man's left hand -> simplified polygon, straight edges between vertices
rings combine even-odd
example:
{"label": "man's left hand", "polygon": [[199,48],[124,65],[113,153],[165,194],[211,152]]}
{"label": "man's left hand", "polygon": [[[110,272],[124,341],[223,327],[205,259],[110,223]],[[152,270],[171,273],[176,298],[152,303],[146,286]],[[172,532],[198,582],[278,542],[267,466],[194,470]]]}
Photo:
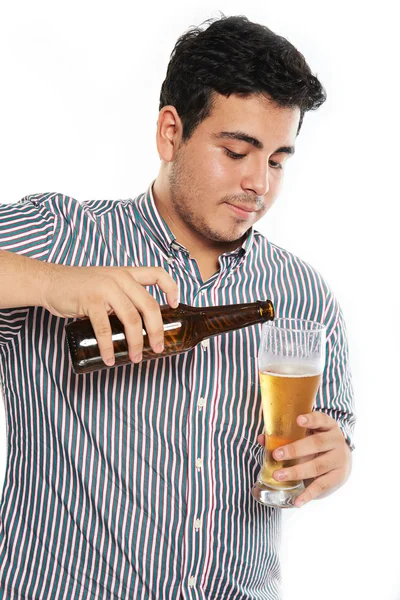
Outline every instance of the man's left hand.
{"label": "man's left hand", "polygon": [[[340,487],[346,481],[350,474],[352,461],[351,452],[337,423],[334,419],[322,412],[316,411],[309,414],[298,416],[297,421],[298,425],[308,429],[310,433],[305,438],[278,448],[273,453],[273,457],[277,460],[287,460],[298,459],[301,463],[294,466],[275,471],[272,476],[279,482],[287,480],[304,480],[306,490],[295,500],[295,506],[299,507],[313,499],[325,497]],[[265,444],[265,435],[259,435],[258,441],[263,447]]]}

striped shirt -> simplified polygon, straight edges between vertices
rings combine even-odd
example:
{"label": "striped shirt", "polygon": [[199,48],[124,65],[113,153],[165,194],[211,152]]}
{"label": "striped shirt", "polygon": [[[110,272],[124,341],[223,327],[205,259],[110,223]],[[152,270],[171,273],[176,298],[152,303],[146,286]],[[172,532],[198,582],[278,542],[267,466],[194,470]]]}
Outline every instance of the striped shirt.
{"label": "striped shirt", "polygon": [[[76,376],[71,369],[63,327],[73,319],[57,318],[41,307],[0,309],[0,382],[6,413],[8,456],[0,512],[0,598],[34,600],[188,599],[273,600],[280,598],[280,566],[279,561],[280,511],[257,504],[250,492],[263,462],[263,450],[256,441],[263,428],[257,362],[261,324],[208,339],[187,353]],[[242,247],[219,256],[220,270],[203,282],[196,262],[176,239],[156,209],[151,188],[135,200],[82,202],[56,193],[27,196],[16,204],[0,205],[0,248],[52,263],[80,266],[161,266],[178,282],[181,302],[198,307],[224,305],[272,299],[278,316],[320,321],[327,325],[327,361],[315,407],[336,419],[350,445],[354,422],[353,399],[345,326],[339,304],[318,271],[251,228]],[[155,286],[148,289],[161,305],[166,303],[166,296]]]}

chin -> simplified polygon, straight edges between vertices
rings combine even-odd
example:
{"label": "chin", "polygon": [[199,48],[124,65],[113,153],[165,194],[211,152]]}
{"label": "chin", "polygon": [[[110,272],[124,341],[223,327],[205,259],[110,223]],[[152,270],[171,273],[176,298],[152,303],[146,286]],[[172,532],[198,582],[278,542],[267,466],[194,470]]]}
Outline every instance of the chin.
{"label": "chin", "polygon": [[239,243],[243,237],[247,232],[248,229],[244,229],[246,230],[235,232],[222,232],[213,236],[213,240],[217,242],[226,243],[232,243],[237,242]]}

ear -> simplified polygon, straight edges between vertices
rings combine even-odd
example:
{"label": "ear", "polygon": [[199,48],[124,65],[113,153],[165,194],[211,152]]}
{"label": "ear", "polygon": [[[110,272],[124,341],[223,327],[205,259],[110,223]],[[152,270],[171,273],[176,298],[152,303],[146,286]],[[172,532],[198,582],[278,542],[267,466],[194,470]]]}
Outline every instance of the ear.
{"label": "ear", "polygon": [[161,109],[158,117],[156,141],[158,153],[161,159],[165,162],[169,162],[173,161],[182,139],[182,131],[183,129],[181,120],[174,106],[166,106]]}

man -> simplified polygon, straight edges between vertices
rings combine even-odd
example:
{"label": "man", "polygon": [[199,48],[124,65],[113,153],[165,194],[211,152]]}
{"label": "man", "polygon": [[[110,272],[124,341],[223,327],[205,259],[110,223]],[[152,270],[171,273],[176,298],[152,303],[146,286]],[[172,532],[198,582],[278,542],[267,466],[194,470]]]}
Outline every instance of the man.
{"label": "man", "polygon": [[[177,41],[162,88],[156,142],[161,162],[160,173],[147,192],[134,200],[80,202],[57,193],[28,196],[19,203],[0,206],[0,324],[1,378],[7,414],[9,455],[0,516],[0,598],[58,599],[166,598],[279,599],[280,577],[278,553],[280,511],[257,504],[250,492],[262,462],[262,420],[256,358],[260,336],[260,325],[210,339],[184,354],[141,363],[142,315],[154,350],[162,352],[163,334],[159,304],[182,302],[199,307],[272,299],[278,316],[315,320],[327,324],[327,362],[314,412],[301,423],[314,434],[276,451],[304,462],[275,475],[277,479],[308,479],[310,484],[296,502],[298,506],[340,487],[349,475],[353,422],[352,391],[343,318],[334,295],[319,274],[300,259],[268,241],[252,227],[274,203],[306,111],[317,108],[326,99],[323,88],[297,50],[283,38],[243,17],[220,18],[204,29],[192,29]],[[90,316],[105,363],[114,364],[108,313],[114,311],[125,325],[132,364],[76,376],[69,363],[64,328],[68,318]]]}

